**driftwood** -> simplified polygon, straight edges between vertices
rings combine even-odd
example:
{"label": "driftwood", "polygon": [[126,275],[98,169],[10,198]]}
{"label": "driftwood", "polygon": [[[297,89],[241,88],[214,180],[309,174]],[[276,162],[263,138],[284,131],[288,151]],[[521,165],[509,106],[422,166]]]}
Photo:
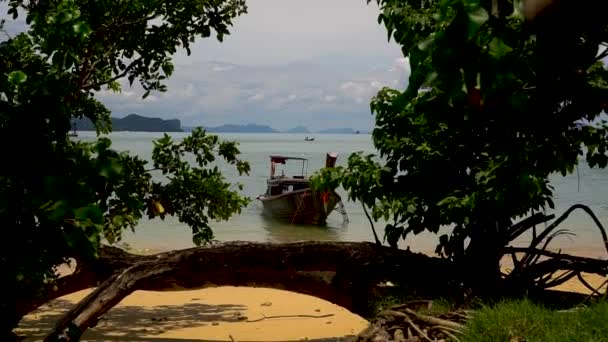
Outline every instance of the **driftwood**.
{"label": "driftwood", "polygon": [[[576,204],[568,208],[565,212],[552,222],[538,234],[536,234],[536,225],[554,219],[554,215],[546,215],[539,213],[531,216],[512,226],[509,231],[508,240],[512,241],[528,230],[532,230],[533,237],[528,247],[516,247],[508,246],[502,249],[503,255],[511,255],[515,269],[509,274],[505,276],[505,286],[512,288],[523,288],[546,289],[560,285],[576,277],[584,286],[597,293],[582,277],[580,273],[590,273],[604,276],[608,275],[608,261],[598,259],[574,256],[566,254],[552,252],[547,250],[550,243],[559,235],[572,235],[569,231],[558,229],[559,225],[565,221],[573,211],[578,210],[584,211],[594,222],[601,236],[605,248],[608,253],[608,233],[592,210],[588,206],[581,204]],[[521,258],[517,258],[517,254],[524,254]]]}
{"label": "driftwood", "polygon": [[[123,253],[114,253],[114,260],[101,260],[95,268],[108,271],[114,267],[122,270],[114,273],[58,322],[53,333],[47,337],[47,341],[63,340],[68,341],[76,340],[89,327],[94,325],[98,318],[135,290],[169,290],[190,289],[221,285],[273,287],[311,295],[325,299],[361,314],[366,308],[370,292],[378,282],[398,278],[406,279],[409,286],[436,292],[438,288],[448,288],[448,281],[454,277],[447,261],[423,255],[364,242],[320,242],[312,241],[296,243],[267,243],[233,242],[145,256],[122,258]],[[77,272],[73,279],[82,276]],[[406,277],[408,273],[416,276]]]}
{"label": "driftwood", "polygon": [[[379,316],[371,326],[357,337],[357,341],[363,342],[382,341],[426,341],[430,342],[435,341],[444,341],[448,340],[459,341],[458,336],[464,332],[464,323],[470,316],[462,310],[458,311],[435,313],[420,307],[421,301],[414,301],[393,306],[381,312]],[[423,311],[415,311],[420,308]],[[404,333],[407,332],[407,339]]]}

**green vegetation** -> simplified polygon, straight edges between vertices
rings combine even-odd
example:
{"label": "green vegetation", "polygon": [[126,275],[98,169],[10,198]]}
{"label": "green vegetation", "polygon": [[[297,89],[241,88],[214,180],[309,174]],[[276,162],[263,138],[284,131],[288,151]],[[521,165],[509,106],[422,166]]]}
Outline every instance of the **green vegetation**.
{"label": "green vegetation", "polygon": [[571,174],[583,155],[591,167],[607,167],[608,127],[599,114],[608,108],[608,72],[600,60],[608,55],[608,20],[590,12],[582,17],[575,5],[568,26],[559,21],[545,23],[545,30],[535,35],[525,20],[518,0],[496,1],[464,0],[377,0],[383,10],[378,19],[387,28],[388,36],[400,44],[411,65],[411,74],[406,91],[384,88],[372,99],[371,106],[376,122],[372,137],[379,156],[356,153],[350,156],[347,166],[326,170],[318,175],[314,186],[335,188],[341,185],[355,199],[371,209],[373,219],[386,219],[385,239],[393,247],[398,240],[425,231],[439,234],[442,227],[453,226],[452,233],[440,235],[436,252],[461,267],[465,285],[481,294],[496,291],[501,285],[500,263],[504,247],[532,227],[513,225],[519,218],[553,208],[553,190],[548,178],[554,173]]}
{"label": "green vegetation", "polygon": [[483,307],[475,312],[472,319],[466,323],[467,328],[464,335],[459,338],[464,342],[505,341],[549,342],[574,341],[588,342],[595,341],[608,341],[608,326],[605,322],[608,315],[608,302],[601,302],[575,311],[563,312],[553,311],[527,300],[503,302],[493,306]]}
{"label": "green vegetation", "polygon": [[[192,227],[194,243],[201,244],[212,240],[210,220],[227,220],[247,203],[231,186],[213,163],[218,159],[224,159],[241,173],[249,172],[249,164],[238,159],[239,152],[236,143],[223,141],[198,129],[189,137],[177,142],[166,136],[155,143],[152,162],[112,150],[110,140],[103,137],[92,143],[75,142],[68,138],[72,120],[85,117],[93,122],[98,133],[110,132],[110,112],[95,98],[96,92],[105,89],[120,92],[122,81],[139,82],[145,91],[144,98],[151,92],[167,90],[163,82],[174,72],[171,57],[179,48],[187,50],[197,37],[209,37],[213,34],[220,41],[228,34],[233,18],[247,11],[243,0],[199,1],[195,0],[133,1],[103,0],[85,1],[63,0],[41,1],[0,0],[9,6],[8,15],[15,19],[22,15],[28,25],[28,30],[0,42],[0,143],[6,148],[0,183],[0,224],[7,234],[0,245],[0,282],[5,288],[0,295],[0,340],[12,339],[11,330],[23,314],[35,307],[36,299],[53,290],[56,266],[72,258],[81,261],[94,259],[102,243],[118,243],[124,229],[133,229],[143,216],[163,218],[170,214]],[[164,177],[163,182],[153,179],[153,172]],[[27,140],[21,134],[27,126]]]}

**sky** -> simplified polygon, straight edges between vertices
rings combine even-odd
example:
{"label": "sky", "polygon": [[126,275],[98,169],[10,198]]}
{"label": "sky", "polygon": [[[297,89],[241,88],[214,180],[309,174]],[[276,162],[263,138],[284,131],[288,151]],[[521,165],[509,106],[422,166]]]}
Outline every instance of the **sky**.
{"label": "sky", "polygon": [[125,87],[119,95],[104,90],[96,96],[113,112],[113,116],[120,117],[133,113],[149,116],[180,119],[183,126],[214,126],[224,124],[265,124],[281,130],[304,125],[312,129],[348,127],[367,131],[373,127],[373,119],[369,107],[370,99],[382,86],[405,89],[409,72],[409,63],[403,57],[398,46],[388,42],[386,31],[377,21],[379,11],[375,2],[368,4],[363,0],[248,0],[248,13],[236,19],[229,35],[221,44],[213,38],[200,39],[194,44],[190,57],[182,50],[175,55],[175,72],[167,83],[169,90],[165,93],[154,93],[145,100],[141,100],[142,89]]}

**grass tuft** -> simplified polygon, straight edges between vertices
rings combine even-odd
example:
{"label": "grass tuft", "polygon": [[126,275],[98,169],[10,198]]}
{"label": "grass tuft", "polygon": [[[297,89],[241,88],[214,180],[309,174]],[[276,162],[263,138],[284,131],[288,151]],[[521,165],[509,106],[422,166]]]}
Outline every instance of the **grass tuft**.
{"label": "grass tuft", "polygon": [[492,306],[485,306],[475,312],[472,319],[468,322],[466,332],[461,338],[461,342],[508,341],[524,341],[528,342],[539,341],[547,342],[558,341],[584,342],[603,341],[608,341],[608,302],[601,302],[575,311],[565,312],[559,312],[551,310],[527,300],[505,301]]}

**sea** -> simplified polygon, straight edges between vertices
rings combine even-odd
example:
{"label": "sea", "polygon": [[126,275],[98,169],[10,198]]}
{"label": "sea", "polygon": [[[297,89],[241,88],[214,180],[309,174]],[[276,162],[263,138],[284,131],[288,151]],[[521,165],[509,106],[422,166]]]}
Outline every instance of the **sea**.
{"label": "sea", "polygon": [[[326,153],[333,152],[338,154],[337,165],[345,165],[350,154],[356,152],[375,153],[370,134],[344,134],[220,133],[219,138],[238,142],[242,158],[251,164],[251,173],[240,177],[234,168],[221,165],[229,182],[244,184],[242,194],[251,198],[253,202],[239,214],[226,221],[211,223],[216,240],[227,241],[288,242],[306,240],[351,241],[374,241],[370,225],[360,204],[349,200],[343,189],[337,190],[344,202],[348,219],[336,211],[329,215],[326,226],[293,225],[275,221],[262,216],[262,204],[255,198],[265,191],[266,183],[270,170],[269,155],[280,155],[307,158],[308,164],[304,171],[310,174],[324,166]],[[555,209],[546,211],[558,216],[574,204],[585,204],[591,208],[604,226],[608,226],[608,170],[592,169],[582,160],[575,173],[564,177],[558,174],[551,177],[551,182],[555,189],[554,195]],[[191,231],[188,226],[173,218],[164,219],[143,219],[133,232],[125,232],[122,243],[132,249],[147,252],[193,247]],[[592,219],[582,211],[574,211],[560,227],[567,230],[572,234],[558,237],[551,245],[553,250],[559,250],[577,255],[606,258],[608,254],[605,249],[602,238]],[[132,132],[113,132],[107,136],[112,140],[113,148],[120,151],[126,151],[151,161],[154,140],[162,137],[164,133]],[[436,235],[426,232],[400,241],[400,247],[432,255],[438,241]],[[78,132],[80,140],[91,141],[96,137],[94,132]],[[375,227],[382,240],[384,232],[384,222],[376,222]],[[288,168],[287,172],[299,173],[303,165],[295,162],[292,168]],[[189,133],[167,133],[175,140],[180,140]],[[526,234],[518,243],[524,244],[531,238]],[[315,137],[315,141],[304,141],[305,136]],[[451,227],[445,227],[441,233],[449,232]]]}

